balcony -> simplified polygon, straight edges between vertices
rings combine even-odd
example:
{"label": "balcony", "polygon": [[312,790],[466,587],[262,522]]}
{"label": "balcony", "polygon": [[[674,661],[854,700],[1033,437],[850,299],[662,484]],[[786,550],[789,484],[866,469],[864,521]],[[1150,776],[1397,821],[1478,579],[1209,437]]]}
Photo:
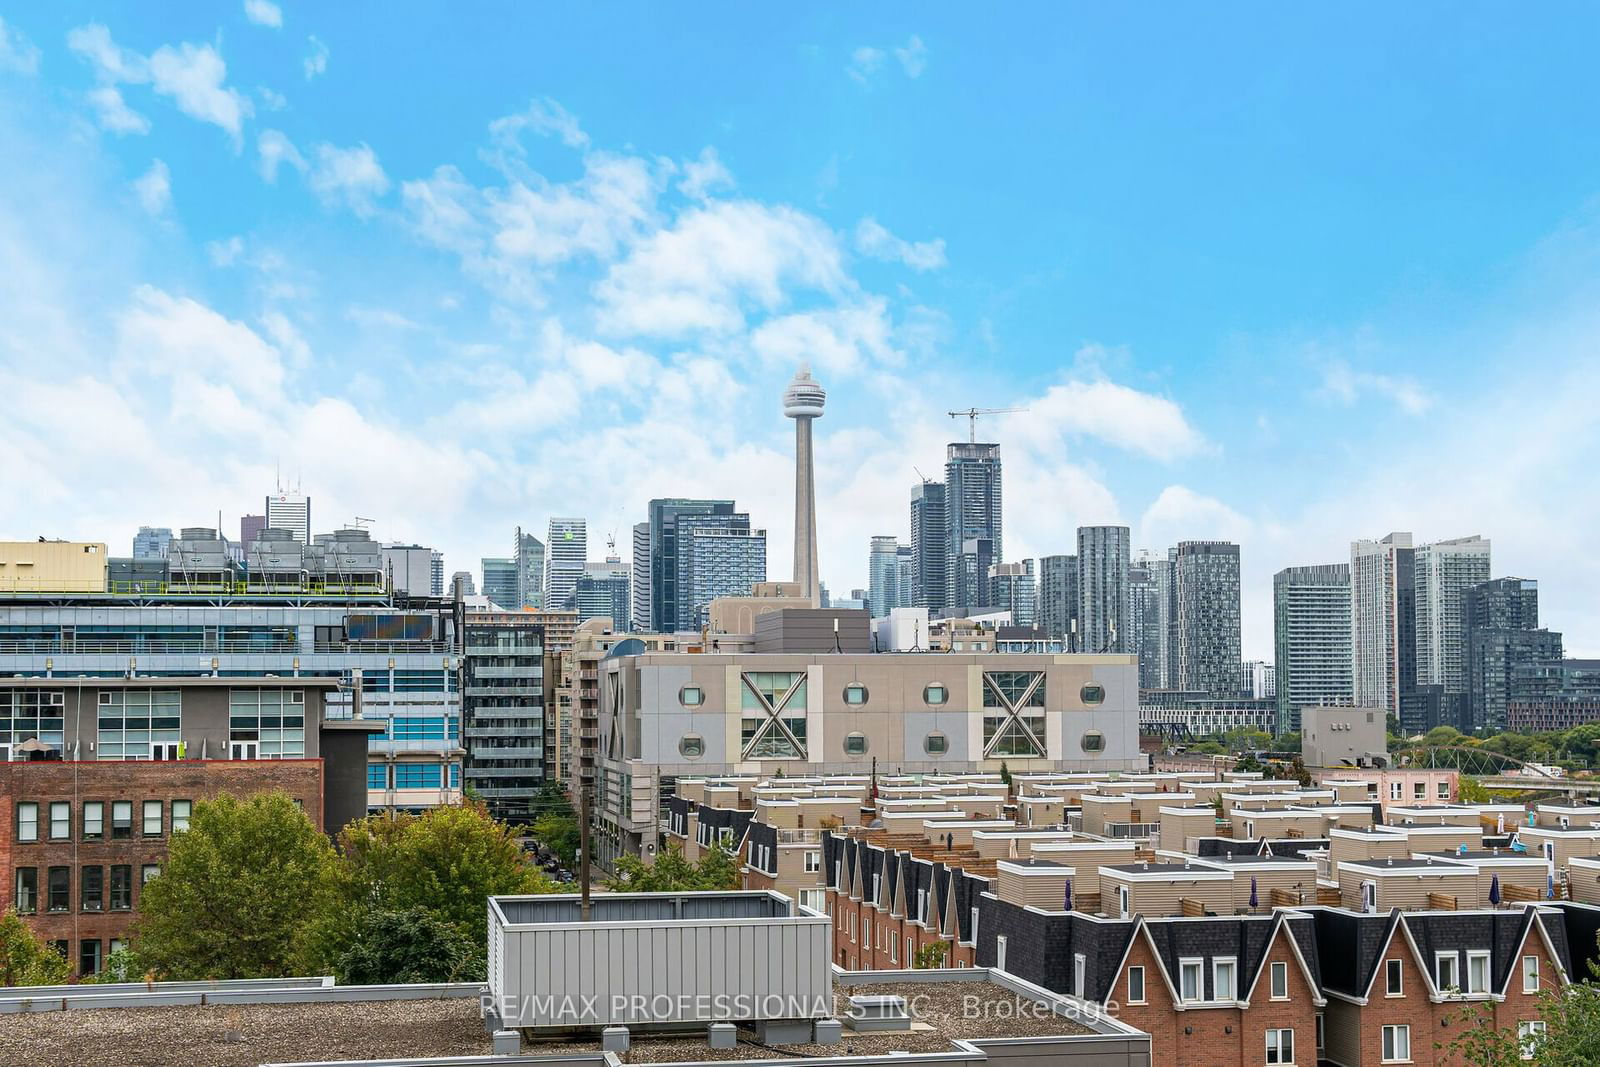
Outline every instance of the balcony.
{"label": "balcony", "polygon": [[538,685],[532,686],[510,685],[504,686],[479,686],[469,685],[464,690],[464,694],[468,696],[488,697],[543,696],[543,687]]}
{"label": "balcony", "polygon": [[819,844],[821,840],[821,831],[817,829],[778,828],[776,832],[778,845],[812,845]]}
{"label": "balcony", "polygon": [[489,747],[473,746],[470,750],[470,757],[475,763],[474,774],[485,766],[477,761],[504,759],[519,759],[542,760],[545,754],[543,747]]}
{"label": "balcony", "polygon": [[531,664],[526,666],[485,666],[473,665],[469,667],[469,676],[473,678],[492,679],[525,679],[536,680],[542,678],[542,665]]}
{"label": "balcony", "polygon": [[465,737],[469,739],[488,738],[524,738],[537,735],[539,732],[524,728],[508,726],[496,726],[474,725],[465,727],[463,731]]}
{"label": "balcony", "polygon": [[579,699],[592,700],[598,700],[599,693],[597,688],[589,687],[583,687],[578,690]]}
{"label": "balcony", "polygon": [[579,680],[584,681],[597,681],[598,677],[598,671],[594,669],[585,669],[577,672]]}

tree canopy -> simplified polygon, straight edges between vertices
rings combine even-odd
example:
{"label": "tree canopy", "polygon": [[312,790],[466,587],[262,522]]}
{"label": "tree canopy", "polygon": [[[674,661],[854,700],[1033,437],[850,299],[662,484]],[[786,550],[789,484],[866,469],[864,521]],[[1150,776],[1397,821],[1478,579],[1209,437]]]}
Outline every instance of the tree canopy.
{"label": "tree canopy", "polygon": [[134,936],[138,957],[165,979],[184,980],[278,977],[297,974],[296,941],[325,906],[324,886],[335,855],[328,841],[286,794],[277,791],[242,799],[226,794],[196,803],[188,830],[172,836],[168,857],[157,876],[144,885]]}
{"label": "tree canopy", "polygon": [[720,845],[713,846],[695,863],[690,863],[676,845],[669,845],[651,864],[632,856],[620,857],[615,864],[616,874],[606,885],[614,891],[652,892],[738,889],[740,884],[739,867],[732,853]]}
{"label": "tree canopy", "polygon": [[65,957],[40,941],[15,911],[0,912],[0,986],[26,986],[55,985],[65,983],[70,973],[70,965]]}

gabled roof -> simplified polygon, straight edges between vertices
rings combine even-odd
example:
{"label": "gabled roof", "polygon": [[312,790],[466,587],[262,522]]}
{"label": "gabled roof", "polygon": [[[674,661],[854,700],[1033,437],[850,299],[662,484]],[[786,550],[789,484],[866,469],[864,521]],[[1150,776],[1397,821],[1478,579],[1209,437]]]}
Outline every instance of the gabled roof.
{"label": "gabled roof", "polygon": [[1465,952],[1488,950],[1491,954],[1490,990],[1501,993],[1516,967],[1516,959],[1534,921],[1535,908],[1464,912],[1415,912],[1404,915],[1404,922],[1429,977],[1430,986],[1435,980],[1434,962],[1439,952],[1457,953],[1465,966]]}
{"label": "gabled roof", "polygon": [[[1180,959],[1200,957],[1209,960],[1219,957],[1233,957],[1237,962],[1237,975],[1253,976],[1260,966],[1278,922],[1276,916],[1249,916],[1214,917],[1201,920],[1168,919],[1147,921],[1146,927],[1158,957],[1172,984],[1177,986]],[[1210,982],[1210,968],[1206,967],[1205,981]]]}
{"label": "gabled roof", "polygon": [[1253,971],[1244,969],[1241,964],[1241,1000],[1250,1001],[1266,967],[1267,956],[1271,953],[1272,945],[1281,938],[1289,947],[1313,992],[1314,1003],[1320,1005],[1324,1002],[1315,968],[1305,955],[1300,942],[1295,936],[1291,922],[1307,923],[1310,918],[1279,909],[1260,955],[1255,961]]}
{"label": "gabled roof", "polygon": [[1354,913],[1338,909],[1315,909],[1310,911],[1319,948],[1319,965],[1323,990],[1355,998],[1364,998],[1378,967],[1377,960],[1389,943],[1390,936],[1399,919],[1398,912],[1387,915]]}

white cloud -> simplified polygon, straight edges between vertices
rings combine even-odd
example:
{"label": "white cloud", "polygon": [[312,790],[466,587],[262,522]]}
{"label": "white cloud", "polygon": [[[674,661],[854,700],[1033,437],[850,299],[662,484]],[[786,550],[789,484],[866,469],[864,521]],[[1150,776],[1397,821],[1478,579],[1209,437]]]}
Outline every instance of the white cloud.
{"label": "white cloud", "polygon": [[489,126],[491,137],[504,149],[521,155],[520,136],[524,130],[544,135],[555,135],[568,147],[583,148],[589,144],[589,137],[582,129],[577,119],[560,104],[550,98],[534,99],[523,112],[496,119]]}
{"label": "white cloud", "polygon": [[151,55],[149,65],[155,92],[172,97],[181,111],[195,119],[216,125],[229,133],[238,144],[243,120],[253,112],[251,102],[233,89],[224,87],[226,66],[219,53],[209,45],[182,43],[176,47],[163,45]]}
{"label": "white cloud", "polygon": [[553,185],[534,175],[531,184],[516,183],[489,198],[488,217],[497,230],[493,240],[496,250],[511,259],[525,259],[544,264],[560,263],[582,254],[607,261],[648,218],[661,184],[648,163],[640,158],[594,153],[587,157],[584,175],[573,184]]}
{"label": "white cloud", "polygon": [[0,17],[0,70],[10,70],[22,74],[31,75],[37,73],[40,60],[40,50],[20,31],[8,26],[3,17]]}
{"label": "white cloud", "polygon": [[328,64],[329,52],[328,46],[313,34],[308,39],[309,53],[303,58],[303,69],[306,80],[311,80],[325,72]]}
{"label": "white cloud", "polygon": [[158,158],[144,174],[131,184],[139,202],[146,212],[153,216],[163,215],[169,209],[171,202],[170,173],[166,164]]}
{"label": "white cloud", "polygon": [[1254,525],[1248,518],[1213,497],[1202,495],[1182,485],[1172,485],[1164,488],[1142,515],[1138,529],[1139,543],[1145,546],[1171,546],[1186,540],[1225,540],[1248,546],[1252,539]]}
{"label": "white cloud", "polygon": [[665,337],[682,336],[699,331],[728,332],[743,328],[747,306],[770,312],[782,308],[792,288],[837,292],[847,285],[841,253],[834,235],[816,218],[785,206],[774,207],[750,201],[717,201],[685,211],[673,224],[640,241],[627,258],[613,266],[596,287],[597,315],[605,329],[615,333]]}
{"label": "white cloud", "polygon": [[67,35],[68,48],[85,59],[95,68],[100,79],[105,82],[123,82],[142,83],[148,81],[150,77],[148,61],[142,56],[115,44],[107,27],[97,22],[71,29]]}
{"label": "white cloud", "polygon": [[446,165],[437,168],[432,177],[404,182],[401,187],[401,197],[413,233],[425,243],[466,256],[476,254],[482,245],[488,227],[479,217],[483,199],[477,188],[466,181],[458,168]]}
{"label": "white cloud", "polygon": [[94,108],[101,128],[118,135],[147,133],[151,126],[149,119],[127,106],[120,92],[115,86],[105,85],[88,92],[87,97]]}
{"label": "white cloud", "polygon": [[890,55],[898,62],[902,71],[908,78],[916,79],[926,70],[928,50],[920,36],[914,34],[903,45],[887,47],[864,45],[853,50],[846,70],[850,77],[861,84],[868,84],[883,70]]}
{"label": "white cloud", "polygon": [[857,305],[799,313],[768,319],[751,333],[751,347],[755,353],[769,364],[791,368],[806,360],[812,362],[819,372],[843,376],[854,375],[868,369],[902,365],[904,355],[894,347],[886,300],[870,298]]}
{"label": "white cloud", "polygon": [[920,36],[914,35],[903,46],[894,48],[894,53],[907,76],[914,79],[918,77],[924,72],[927,62],[927,49]]}
{"label": "white cloud", "polygon": [[1422,416],[1433,407],[1435,400],[1414,378],[1353,370],[1347,362],[1334,360],[1325,365],[1319,392],[1325,397],[1348,406],[1355,405],[1364,394],[1371,393],[1386,398],[1407,415]]}
{"label": "white cloud", "polygon": [[257,146],[259,157],[257,170],[268,184],[276,182],[280,165],[287,164],[304,175],[309,166],[286,135],[275,129],[264,129],[258,136]]}
{"label": "white cloud", "polygon": [[207,243],[206,248],[208,257],[213,266],[221,268],[231,266],[238,262],[244,251],[244,242],[240,236],[235,235],[224,241],[212,241]]}
{"label": "white cloud", "polygon": [[1105,380],[1087,381],[1072,380],[1049,387],[1044,394],[1027,403],[1028,412],[1006,418],[1005,431],[1021,436],[1045,451],[1060,455],[1066,450],[1065,438],[1088,437],[1149,458],[1171,462],[1200,452],[1207,448],[1203,436],[1190,425],[1181,407],[1170,399]]}
{"label": "white cloud", "polygon": [[864,84],[881,68],[885,55],[881,49],[869,46],[862,46],[855,49],[851,54],[847,72],[853,79]]}
{"label": "white cloud", "polygon": [[863,254],[876,259],[900,262],[920,272],[941,268],[946,265],[945,246],[943,238],[922,242],[910,242],[896,236],[871,217],[866,217],[858,225],[855,236],[856,248]]}
{"label": "white cloud", "polygon": [[269,87],[260,84],[256,88],[256,95],[260,100],[264,109],[268,111],[281,111],[288,107],[287,98]]}
{"label": "white cloud", "polygon": [[684,176],[677,186],[686,197],[698,200],[705,199],[711,191],[721,188],[731,189],[735,184],[731,174],[722,163],[714,148],[706,146],[697,159],[683,163]]}
{"label": "white cloud", "polygon": [[282,28],[282,13],[280,7],[271,0],[244,0],[244,12],[249,21],[257,25],[273,28]]}
{"label": "white cloud", "polygon": [[346,318],[360,326],[395,330],[414,331],[421,328],[418,323],[400,313],[389,309],[357,305],[353,305],[346,310]]}
{"label": "white cloud", "polygon": [[327,206],[347,205],[358,217],[368,217],[376,211],[375,200],[387,193],[391,182],[379,162],[377,155],[367,144],[363,143],[343,149],[327,144],[317,146],[316,163],[309,180],[310,187]]}

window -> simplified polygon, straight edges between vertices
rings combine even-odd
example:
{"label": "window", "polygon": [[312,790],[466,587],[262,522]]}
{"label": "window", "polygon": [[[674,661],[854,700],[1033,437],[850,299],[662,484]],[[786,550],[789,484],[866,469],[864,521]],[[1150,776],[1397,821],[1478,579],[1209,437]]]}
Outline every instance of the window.
{"label": "window", "polygon": [[1426,799],[1426,782],[1415,782],[1413,790],[1414,799],[1421,801]]}
{"label": "window", "polygon": [[843,693],[845,705],[857,706],[864,705],[868,702],[868,691],[866,687],[858,683],[853,683],[846,686]]}
{"label": "window", "polygon": [[1235,975],[1236,963],[1233,958],[1213,960],[1213,999],[1219,1001],[1233,1000],[1235,996]]}
{"label": "window", "polygon": [[153,745],[177,744],[181,739],[181,698],[178,690],[141,690],[102,690],[99,695],[96,757],[103,760],[137,759],[146,760],[153,758]]}
{"label": "window", "polygon": [[1083,953],[1074,954],[1074,978],[1073,985],[1074,995],[1080,999],[1084,998],[1087,992],[1086,977],[1087,958]]}
{"label": "window", "polygon": [[804,855],[804,869],[806,873],[815,873],[821,870],[821,855],[820,851],[812,850],[807,850]]}
{"label": "window", "polygon": [[1396,781],[1390,783],[1390,796],[1391,800],[1398,801],[1403,799],[1403,783]]}
{"label": "window", "polygon": [[697,759],[703,757],[705,750],[705,744],[703,738],[697,734],[686,734],[681,738],[678,746],[680,754],[687,759]]}
{"label": "window", "polygon": [[938,706],[946,704],[948,700],[948,690],[944,685],[935,683],[925,686],[923,698],[927,705]]}
{"label": "window", "polygon": [[189,823],[192,811],[192,800],[172,800],[171,805],[171,831],[175,833],[189,828]]}
{"label": "window", "polygon": [[71,804],[67,802],[52,802],[49,806],[49,831],[51,840],[65,840],[70,839]]}
{"label": "window", "polygon": [[110,909],[114,911],[132,910],[132,867],[128,865],[115,865],[110,868]]}
{"label": "window", "polygon": [[799,893],[799,903],[803,906],[824,914],[826,907],[825,898],[825,891],[820,889],[801,889]]}
{"label": "window", "polygon": [[924,742],[925,753],[936,756],[945,754],[948,750],[948,738],[943,733],[935,732],[927,735]]}
{"label": "window", "polygon": [[65,912],[70,910],[70,869],[66,867],[51,867],[48,871],[48,890],[47,909],[51,912]]}
{"label": "window", "polygon": [[805,674],[796,672],[749,672],[742,675],[741,700],[741,751],[743,759],[806,759],[807,721],[807,679]]}
{"label": "window", "polygon": [[1267,1064],[1294,1064],[1294,1030],[1286,1029],[1267,1029],[1265,1035]]}
{"label": "window", "polygon": [[1447,779],[1441,780],[1437,783],[1437,798],[1440,800],[1446,800],[1450,799],[1449,783]]}
{"label": "window", "polygon": [[388,779],[388,765],[381,762],[369,762],[367,770],[367,789],[380,791],[389,788]]}
{"label": "window", "polygon": [[1274,1000],[1288,999],[1288,984],[1287,980],[1288,966],[1286,962],[1273,962],[1270,969],[1270,998]]}
{"label": "window", "polygon": [[1542,1020],[1518,1021],[1518,1035],[1521,1058],[1525,1060],[1533,1059],[1539,1043],[1546,1034],[1546,1023]]}
{"label": "window", "polygon": [[1105,700],[1105,692],[1103,686],[1091,683],[1080,687],[1080,698],[1083,703],[1089,705],[1099,705]]}
{"label": "window", "polygon": [[1436,978],[1438,988],[1442,991],[1459,990],[1461,986],[1459,972],[1459,959],[1456,952],[1439,952],[1436,957]]}
{"label": "window", "polygon": [[1486,951],[1467,952],[1467,969],[1468,983],[1466,992],[1470,994],[1480,994],[1487,993],[1489,988],[1490,953]]}
{"label": "window", "polygon": [[104,868],[99,866],[84,866],[81,871],[80,882],[81,906],[84,911],[102,911],[104,906]]}
{"label": "window", "polygon": [[1398,959],[1388,959],[1386,963],[1386,996],[1403,996],[1402,973],[1402,961]]}
{"label": "window", "polygon": [[37,910],[37,869],[32,867],[18,867],[16,873],[15,908],[21,914],[34,914]]}
{"label": "window", "polygon": [[1203,1000],[1203,961],[1198,959],[1180,961],[1180,998],[1186,1002]]}
{"label": "window", "polygon": [[1387,1025],[1382,1027],[1382,1062],[1410,1061],[1410,1034],[1409,1025],[1401,1025]]}
{"label": "window", "polygon": [[36,842],[39,838],[39,805],[35,802],[21,802],[16,805],[17,819],[17,842]]}
{"label": "window", "polygon": [[436,789],[441,788],[444,778],[442,765],[429,763],[399,763],[394,766],[395,789]]}
{"label": "window", "polygon": [[229,689],[230,746],[256,744],[259,759],[300,758],[305,757],[305,737],[304,692],[300,690],[261,688]]}
{"label": "window", "polygon": [[1326,1047],[1325,1040],[1325,1020],[1324,1013],[1319,1012],[1315,1014],[1315,1034],[1316,1046],[1319,1056],[1324,1052]]}
{"label": "window", "polygon": [[155,864],[147,864],[141,866],[141,870],[140,885],[142,886],[154,878],[159,875],[159,865]]}
{"label": "window", "polygon": [[1117,892],[1119,912],[1119,918],[1128,918],[1130,913],[1131,901],[1131,891],[1129,886],[1118,886]]}
{"label": "window", "polygon": [[112,801],[112,830],[111,835],[113,839],[126,839],[131,837],[132,829],[132,801]]}
{"label": "window", "polygon": [[1132,966],[1128,969],[1127,1000],[1129,1004],[1145,1004],[1145,970],[1143,966]]}
{"label": "window", "polygon": [[80,945],[79,974],[85,976],[98,974],[101,968],[101,942],[97,939],[83,939]]}
{"label": "window", "polygon": [[704,694],[702,688],[697,686],[685,686],[679,689],[679,701],[682,706],[689,707],[698,707],[704,704]]}
{"label": "window", "polygon": [[868,749],[868,742],[864,734],[857,732],[853,732],[844,737],[843,748],[846,755],[864,755]]}
{"label": "window", "polygon": [[143,802],[142,827],[143,836],[161,836],[163,829],[163,802],[159,800],[147,800]]}
{"label": "window", "polygon": [[85,801],[82,807],[82,839],[87,841],[98,840],[102,839],[104,830],[104,803],[97,801]]}
{"label": "window", "polygon": [[1535,993],[1539,991],[1540,985],[1539,961],[1537,956],[1530,955],[1522,957],[1522,987],[1524,993]]}
{"label": "window", "polygon": [[64,690],[17,689],[0,691],[0,747],[13,747],[34,738],[60,752],[64,742]]}
{"label": "window", "polygon": [[1103,734],[1099,731],[1092,730],[1084,733],[1081,739],[1082,750],[1087,753],[1097,753],[1103,751],[1105,742]]}

